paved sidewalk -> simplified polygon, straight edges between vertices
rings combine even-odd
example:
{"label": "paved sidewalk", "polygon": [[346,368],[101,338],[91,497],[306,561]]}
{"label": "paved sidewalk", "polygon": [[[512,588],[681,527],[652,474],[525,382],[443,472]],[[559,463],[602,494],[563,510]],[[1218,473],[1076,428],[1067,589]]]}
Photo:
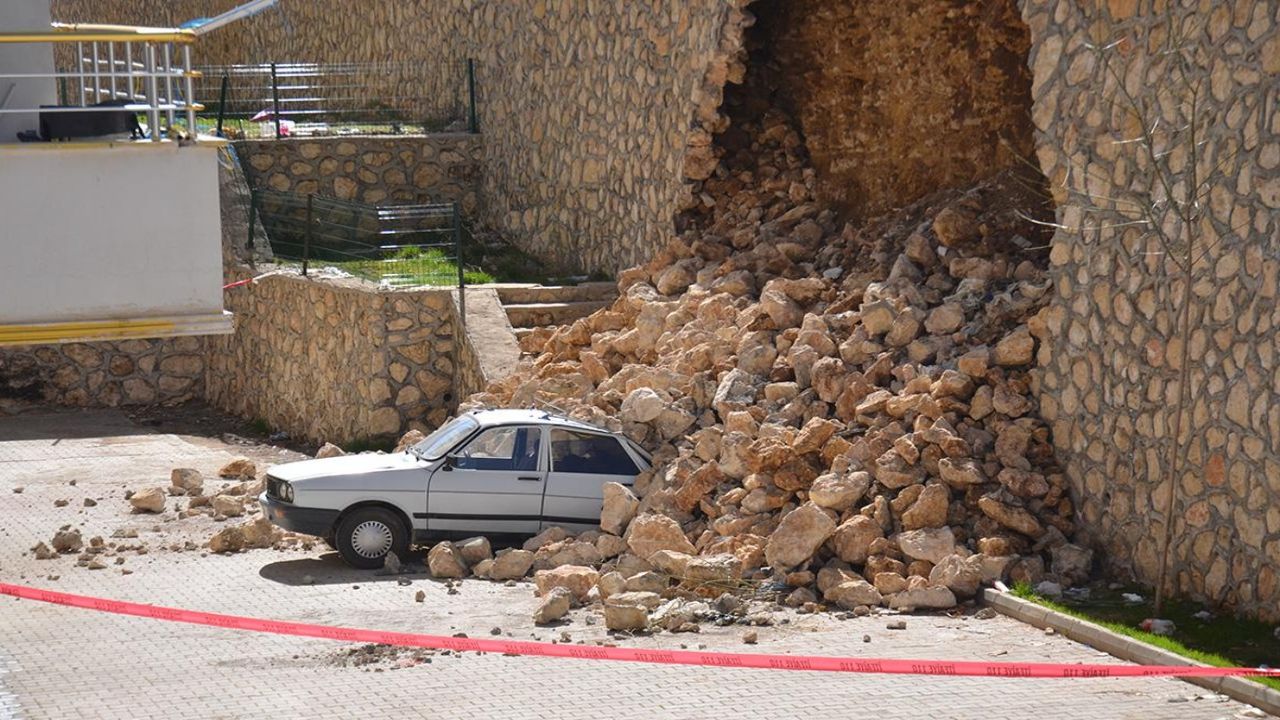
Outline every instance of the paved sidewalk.
{"label": "paved sidewalk", "polygon": [[[0,598],[0,718],[344,718],[357,717],[490,718],[851,718],[1111,718],[1176,720],[1263,717],[1255,711],[1174,679],[1035,680],[853,675],[686,667],[364,648],[343,643],[189,626]],[[211,469],[245,449],[134,428],[117,413],[96,412],[45,418],[0,418],[0,578],[41,587],[151,603],[306,622],[485,637],[495,628],[516,639],[606,641],[628,646],[881,657],[1066,662],[1118,662],[1106,655],[1004,618],[908,616],[906,630],[888,630],[885,616],[840,621],[831,616],[783,615],[788,624],[759,629],[759,646],[742,645],[742,628],[703,627],[703,633],[610,639],[589,611],[576,609],[563,627],[535,628],[529,618],[536,603],[529,582],[512,587],[467,579],[455,595],[420,571],[406,576],[410,584],[344,567],[332,552],[259,550],[226,557],[164,549],[177,541],[200,540],[216,527],[205,518],[169,522],[123,512],[123,490],[166,479],[170,467],[181,464]],[[65,523],[81,526],[86,538],[125,526],[138,528],[147,554],[126,553],[125,565],[97,571],[76,567],[73,556],[39,562],[24,551]],[[97,507],[83,507],[85,496],[99,498]]]}

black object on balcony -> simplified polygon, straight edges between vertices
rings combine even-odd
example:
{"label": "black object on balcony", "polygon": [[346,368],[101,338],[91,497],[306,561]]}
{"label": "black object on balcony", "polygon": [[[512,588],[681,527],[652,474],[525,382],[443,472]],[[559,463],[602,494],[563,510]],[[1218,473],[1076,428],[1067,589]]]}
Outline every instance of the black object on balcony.
{"label": "black object on balcony", "polygon": [[42,105],[40,109],[53,111],[40,113],[40,137],[47,141],[114,135],[129,132],[132,139],[142,137],[142,131],[135,112],[129,110],[109,108],[120,108],[132,102],[128,100],[114,100],[96,104],[90,107],[104,109],[100,110],[82,110],[70,112],[56,112],[58,108],[70,107]]}

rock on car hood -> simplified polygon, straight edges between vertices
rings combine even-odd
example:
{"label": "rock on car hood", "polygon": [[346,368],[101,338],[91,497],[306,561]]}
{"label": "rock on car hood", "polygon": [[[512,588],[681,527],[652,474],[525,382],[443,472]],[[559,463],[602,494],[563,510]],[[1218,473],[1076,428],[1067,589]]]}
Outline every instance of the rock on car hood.
{"label": "rock on car hood", "polygon": [[422,481],[422,474],[432,466],[407,451],[389,454],[371,453],[303,461],[274,466],[268,471],[271,476],[287,481],[299,488],[318,488],[322,486],[351,488],[354,484],[364,485],[376,476],[379,480],[388,479],[395,475],[410,474]]}

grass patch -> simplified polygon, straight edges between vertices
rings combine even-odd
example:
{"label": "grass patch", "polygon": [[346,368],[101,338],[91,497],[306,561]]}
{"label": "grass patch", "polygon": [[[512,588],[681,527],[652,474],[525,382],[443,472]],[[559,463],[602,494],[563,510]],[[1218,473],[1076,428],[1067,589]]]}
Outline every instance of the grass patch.
{"label": "grass patch", "polygon": [[[384,281],[396,287],[431,286],[452,286],[458,283],[458,265],[441,250],[436,248],[405,247],[400,249],[389,257],[378,259],[363,259],[337,262],[321,260],[312,261],[317,265],[332,266],[356,276],[380,283]],[[479,284],[495,282],[489,273],[472,268],[464,268],[463,274],[467,284]]]}
{"label": "grass patch", "polygon": [[[1260,622],[1230,617],[1217,617],[1206,621],[1193,616],[1204,607],[1184,600],[1168,600],[1161,617],[1174,621],[1176,629],[1172,636],[1162,636],[1141,630],[1138,626],[1146,618],[1153,617],[1152,608],[1144,592],[1128,588],[1100,593],[1095,590],[1087,601],[1052,600],[1039,596],[1027,583],[1019,583],[1010,590],[1014,596],[1079,619],[1088,621],[1117,633],[1207,665],[1219,667],[1257,667],[1263,665],[1275,667],[1280,659],[1280,640],[1275,637],[1273,627]],[[1280,678],[1247,678],[1273,689],[1280,690]],[[1121,596],[1125,591],[1144,595],[1144,603],[1128,603]]]}

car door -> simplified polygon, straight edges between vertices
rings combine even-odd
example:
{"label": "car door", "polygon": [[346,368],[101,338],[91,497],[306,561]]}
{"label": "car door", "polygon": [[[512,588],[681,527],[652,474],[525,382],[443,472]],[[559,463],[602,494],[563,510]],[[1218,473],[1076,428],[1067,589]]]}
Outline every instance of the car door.
{"label": "car door", "polygon": [[573,429],[549,427],[549,465],[542,511],[542,527],[560,526],[573,530],[584,530],[598,527],[603,499],[603,485],[608,482],[616,482],[628,486],[633,484],[640,469],[635,461],[616,437]]}
{"label": "car door", "polygon": [[482,533],[534,533],[538,531],[546,471],[543,430],[539,425],[494,427],[483,430],[463,446],[451,453],[433,473],[428,484],[426,523],[427,531],[458,531]]}

